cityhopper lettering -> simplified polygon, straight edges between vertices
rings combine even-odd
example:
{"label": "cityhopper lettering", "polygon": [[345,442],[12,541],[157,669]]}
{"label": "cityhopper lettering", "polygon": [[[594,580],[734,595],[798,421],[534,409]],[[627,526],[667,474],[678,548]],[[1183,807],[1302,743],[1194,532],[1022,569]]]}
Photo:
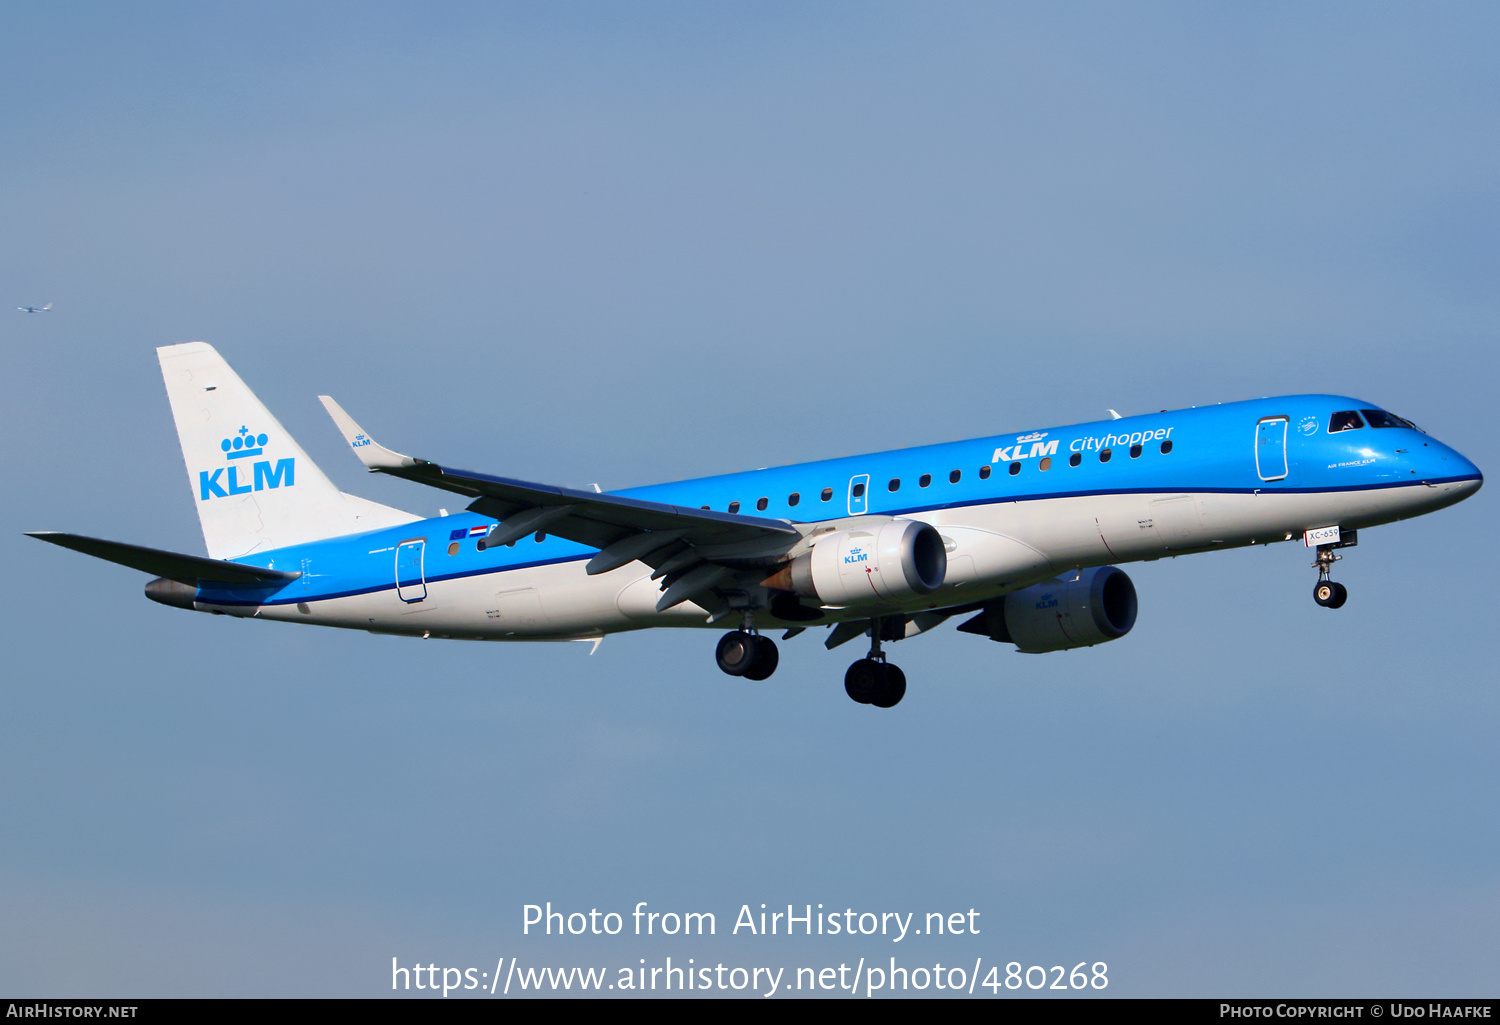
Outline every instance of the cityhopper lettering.
{"label": "cityhopper lettering", "polygon": [[295,486],[295,457],[275,460],[254,458],[262,455],[269,438],[265,433],[256,434],[243,425],[234,437],[223,439],[220,443],[228,465],[199,473],[200,501],[246,494],[259,491]]}
{"label": "cityhopper lettering", "polygon": [[1127,434],[1110,434],[1100,437],[1087,437],[1076,439],[1069,446],[1070,452],[1082,452],[1117,447],[1127,447],[1151,441],[1159,441],[1168,439],[1175,427],[1137,431]]}

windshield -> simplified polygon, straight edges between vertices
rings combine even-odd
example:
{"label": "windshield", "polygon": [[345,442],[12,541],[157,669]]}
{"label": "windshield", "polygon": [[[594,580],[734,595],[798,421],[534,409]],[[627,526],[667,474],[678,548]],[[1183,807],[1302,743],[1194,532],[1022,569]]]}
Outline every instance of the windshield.
{"label": "windshield", "polygon": [[1392,428],[1399,427],[1420,430],[1415,424],[1408,420],[1381,410],[1366,409],[1361,411],[1371,427],[1376,428]]}
{"label": "windshield", "polygon": [[1363,428],[1364,424],[1357,412],[1353,410],[1336,412],[1331,416],[1328,429],[1329,433],[1333,433]]}

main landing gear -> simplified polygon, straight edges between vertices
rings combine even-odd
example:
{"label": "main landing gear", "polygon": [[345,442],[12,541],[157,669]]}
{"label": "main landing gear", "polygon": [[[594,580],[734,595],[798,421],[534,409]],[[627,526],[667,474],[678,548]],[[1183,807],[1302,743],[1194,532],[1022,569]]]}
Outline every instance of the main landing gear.
{"label": "main landing gear", "polygon": [[1335,609],[1342,607],[1347,600],[1348,592],[1345,586],[1330,579],[1331,569],[1334,562],[1341,560],[1341,556],[1335,553],[1333,545],[1322,545],[1317,547],[1317,556],[1312,566],[1319,571],[1319,578],[1314,590],[1314,600],[1319,606]]}
{"label": "main landing gear", "polygon": [[726,674],[759,681],[769,678],[775,671],[779,662],[779,653],[776,645],[770,638],[751,632],[747,621],[746,628],[726,633],[717,644],[716,659],[719,668]]}
{"label": "main landing gear", "polygon": [[902,700],[906,691],[906,677],[900,668],[887,662],[881,647],[881,624],[879,619],[872,619],[870,631],[872,642],[870,653],[866,658],[853,663],[845,674],[845,690],[849,697],[857,702],[883,708],[893,707]]}
{"label": "main landing gear", "polygon": [[[881,619],[873,619],[870,626],[871,648],[868,656],[852,664],[845,674],[845,691],[855,702],[889,709],[899,703],[905,695],[907,686],[905,675],[900,668],[886,661],[881,644],[883,639]],[[742,628],[722,635],[716,649],[716,661],[720,670],[729,675],[758,681],[768,679],[775,671],[779,661],[778,647],[771,639],[755,632],[750,614],[746,614]],[[904,621],[894,620],[903,626]]]}

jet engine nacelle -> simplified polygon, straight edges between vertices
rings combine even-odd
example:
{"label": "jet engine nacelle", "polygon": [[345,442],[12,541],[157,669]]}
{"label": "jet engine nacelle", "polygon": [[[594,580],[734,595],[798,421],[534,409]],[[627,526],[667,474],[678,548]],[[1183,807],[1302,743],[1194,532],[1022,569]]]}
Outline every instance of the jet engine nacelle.
{"label": "jet engine nacelle", "polygon": [[793,591],[826,605],[843,606],[865,604],[931,594],[943,584],[947,566],[947,554],[941,537],[934,527],[921,521],[897,519],[870,528],[839,531],[819,538],[813,547],[765,582],[766,586]]}
{"label": "jet engine nacelle", "polygon": [[1130,578],[1118,568],[1106,566],[1084,570],[1018,591],[987,605],[979,615],[961,625],[960,630],[990,636],[993,640],[1014,643],[1021,652],[1037,653],[1091,646],[1124,636],[1135,624],[1138,608],[1136,591]]}

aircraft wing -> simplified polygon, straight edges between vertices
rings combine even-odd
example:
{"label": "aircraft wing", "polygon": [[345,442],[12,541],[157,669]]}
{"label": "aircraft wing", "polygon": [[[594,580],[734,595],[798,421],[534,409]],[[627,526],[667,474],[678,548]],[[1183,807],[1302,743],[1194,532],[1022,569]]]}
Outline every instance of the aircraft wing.
{"label": "aircraft wing", "polygon": [[803,533],[788,521],[703,510],[511,479],[455,469],[392,451],[374,442],[331,397],[319,398],[365,467],[473,498],[468,509],[502,521],[485,539],[486,546],[505,544],[538,530],[600,549],[587,566],[589,574],[603,573],[636,560],[665,571],[663,609],[687,600],[703,602],[707,592],[729,583],[734,562],[774,557],[799,541]]}
{"label": "aircraft wing", "polygon": [[301,576],[299,572],[286,572],[171,552],[61,532],[28,532],[28,536],[148,573],[194,586],[203,586],[208,583],[231,584],[243,586],[280,586]]}

